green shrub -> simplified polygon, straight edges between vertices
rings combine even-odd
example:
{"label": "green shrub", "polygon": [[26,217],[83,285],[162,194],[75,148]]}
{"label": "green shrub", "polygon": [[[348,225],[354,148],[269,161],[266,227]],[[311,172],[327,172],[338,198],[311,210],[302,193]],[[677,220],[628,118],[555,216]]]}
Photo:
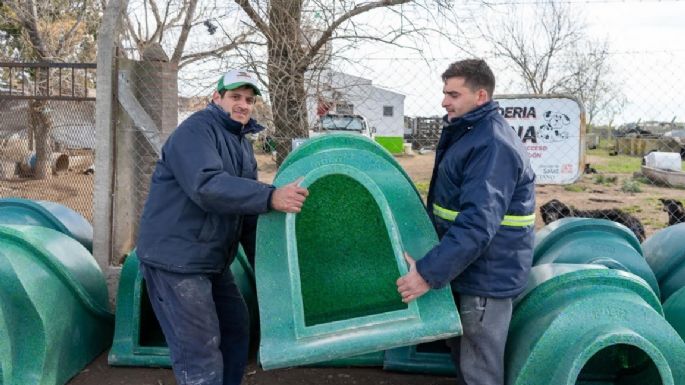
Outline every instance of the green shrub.
{"label": "green shrub", "polygon": [[565,185],[564,188],[565,191],[574,192],[582,192],[586,190],[586,187],[576,184],[568,184],[570,185]]}
{"label": "green shrub", "polygon": [[638,193],[642,191],[640,185],[639,181],[633,180],[627,179],[626,181],[625,179],[621,188],[621,191],[628,193]]}
{"label": "green shrub", "polygon": [[599,174],[595,177],[594,182],[595,184],[610,185],[616,184],[617,180],[617,176],[606,176],[602,174]]}

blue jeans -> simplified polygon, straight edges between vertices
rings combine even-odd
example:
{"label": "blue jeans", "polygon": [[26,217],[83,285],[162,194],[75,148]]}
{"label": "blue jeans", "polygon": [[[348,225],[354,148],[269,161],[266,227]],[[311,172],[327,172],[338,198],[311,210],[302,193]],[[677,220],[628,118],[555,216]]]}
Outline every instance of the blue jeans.
{"label": "blue jeans", "polygon": [[161,327],[169,347],[172,366],[178,385],[237,385],[241,383],[247,360],[249,344],[249,317],[246,305],[235,283],[230,269],[226,268],[223,274],[182,274],[165,271],[141,263],[140,267],[146,283],[152,307]]}

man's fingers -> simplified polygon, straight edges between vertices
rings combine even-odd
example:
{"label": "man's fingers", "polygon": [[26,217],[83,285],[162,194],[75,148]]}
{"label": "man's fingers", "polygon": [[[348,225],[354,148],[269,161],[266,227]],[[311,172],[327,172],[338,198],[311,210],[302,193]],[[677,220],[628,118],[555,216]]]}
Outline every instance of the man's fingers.
{"label": "man's fingers", "polygon": [[295,195],[305,197],[307,197],[309,193],[307,189],[302,187],[296,186],[292,184],[283,187],[284,191],[286,191],[291,195]]}
{"label": "man's fingers", "polygon": [[296,189],[294,191],[299,195],[306,197],[310,194],[309,193],[307,189],[302,187],[296,187]]}
{"label": "man's fingers", "polygon": [[409,282],[406,280],[399,281],[399,279],[397,283],[399,293],[412,292],[414,289],[413,285]]}
{"label": "man's fingers", "polygon": [[415,260],[406,252],[404,252],[404,257],[410,269],[412,269],[415,265]]}

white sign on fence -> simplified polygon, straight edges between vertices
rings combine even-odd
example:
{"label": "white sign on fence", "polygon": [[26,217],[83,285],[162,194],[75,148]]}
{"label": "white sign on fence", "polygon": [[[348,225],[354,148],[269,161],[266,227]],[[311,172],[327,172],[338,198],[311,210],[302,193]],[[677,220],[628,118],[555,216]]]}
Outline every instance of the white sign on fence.
{"label": "white sign on fence", "polygon": [[500,106],[500,112],[518,134],[527,150],[535,173],[537,184],[569,184],[575,182],[580,176],[582,171],[583,149],[581,144],[584,121],[580,104],[575,99],[568,97],[510,96],[495,96]]}

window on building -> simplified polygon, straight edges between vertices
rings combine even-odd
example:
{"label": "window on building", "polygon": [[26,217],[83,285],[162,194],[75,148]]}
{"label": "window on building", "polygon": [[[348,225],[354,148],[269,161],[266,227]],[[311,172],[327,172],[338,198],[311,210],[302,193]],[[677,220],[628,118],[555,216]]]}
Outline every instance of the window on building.
{"label": "window on building", "polygon": [[341,114],[353,114],[353,104],[345,103],[336,103],[336,113]]}
{"label": "window on building", "polygon": [[386,117],[392,117],[394,114],[394,107],[392,106],[383,106],[383,116]]}

